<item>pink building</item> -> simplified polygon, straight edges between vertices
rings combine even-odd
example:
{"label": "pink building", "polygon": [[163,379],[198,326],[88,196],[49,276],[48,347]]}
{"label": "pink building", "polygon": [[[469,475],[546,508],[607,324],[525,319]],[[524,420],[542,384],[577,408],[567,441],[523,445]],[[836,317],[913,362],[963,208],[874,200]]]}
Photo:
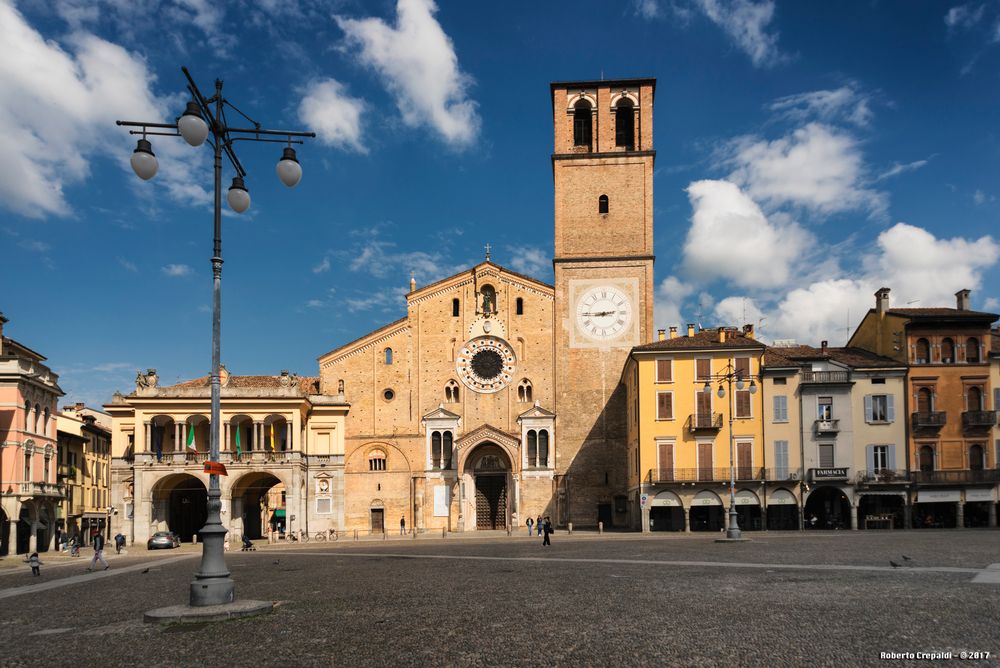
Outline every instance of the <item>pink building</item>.
{"label": "pink building", "polygon": [[45,357],[4,335],[3,328],[8,321],[0,312],[0,556],[46,551],[54,546],[57,504],[63,495],[61,485],[57,484],[57,434],[56,419],[57,399],[64,394],[58,385],[58,377],[44,363]]}

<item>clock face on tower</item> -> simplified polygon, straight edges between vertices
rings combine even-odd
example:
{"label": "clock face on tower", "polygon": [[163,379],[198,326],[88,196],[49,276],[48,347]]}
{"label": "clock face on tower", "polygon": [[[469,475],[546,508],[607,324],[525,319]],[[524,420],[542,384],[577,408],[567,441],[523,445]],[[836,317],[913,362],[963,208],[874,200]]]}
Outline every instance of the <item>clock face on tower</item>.
{"label": "clock face on tower", "polygon": [[633,316],[632,304],[628,295],[619,288],[608,285],[598,285],[589,288],[580,295],[577,301],[575,317],[578,329],[586,336],[595,341],[608,341],[617,338],[629,330]]}

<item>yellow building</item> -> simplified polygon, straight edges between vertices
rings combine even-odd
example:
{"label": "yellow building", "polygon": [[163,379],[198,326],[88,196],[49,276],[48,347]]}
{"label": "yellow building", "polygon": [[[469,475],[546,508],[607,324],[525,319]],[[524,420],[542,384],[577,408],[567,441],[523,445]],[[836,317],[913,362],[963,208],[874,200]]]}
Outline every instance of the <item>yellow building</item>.
{"label": "yellow building", "polygon": [[660,340],[633,348],[625,365],[622,381],[626,388],[628,415],[629,470],[628,483],[633,526],[644,531],[719,531],[725,527],[729,500],[731,450],[734,454],[735,498],[741,528],[753,530],[765,527],[762,507],[770,463],[765,459],[762,393],[758,390],[765,346],[753,338],[752,326],[695,331],[694,325],[688,325],[686,336],[679,336],[673,327],[668,338],[660,330]]}
{"label": "yellow building", "polygon": [[86,536],[95,529],[108,535],[108,519],[110,506],[111,420],[108,414],[87,408],[81,403],[64,407],[57,417],[59,443],[59,474],[67,488],[60,518],[63,522],[62,527],[69,535]]}

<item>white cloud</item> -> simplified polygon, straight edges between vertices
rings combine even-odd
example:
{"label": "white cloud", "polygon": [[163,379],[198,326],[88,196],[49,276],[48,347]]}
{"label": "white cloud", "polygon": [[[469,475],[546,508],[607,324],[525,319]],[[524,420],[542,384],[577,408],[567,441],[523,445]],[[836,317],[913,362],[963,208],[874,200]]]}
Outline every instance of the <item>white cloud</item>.
{"label": "white cloud", "polygon": [[950,8],[944,17],[944,22],[949,29],[960,28],[969,29],[978,23],[982,17],[985,9],[985,5],[981,5],[975,6],[971,3],[960,5]]}
{"label": "white cloud", "polygon": [[865,167],[858,141],[850,134],[814,121],[772,142],[754,135],[735,139],[723,150],[723,162],[735,168],[728,178],[743,187],[754,200],[770,206],[793,205],[824,214],[863,209],[875,214],[883,214],[887,205],[885,194],[864,186]]}
{"label": "white cloud", "polygon": [[433,0],[398,0],[395,27],[378,18],[356,20],[338,16],[336,21],[347,37],[347,47],[359,49],[355,54],[360,62],[376,70],[395,99],[404,123],[411,127],[428,126],[438,133],[446,142],[457,146],[469,144],[476,138],[480,125],[476,102],[468,97],[473,80],[459,68],[458,60],[451,40],[434,17],[437,8]]}
{"label": "white cloud", "polygon": [[[0,164],[0,199],[8,209],[27,217],[68,216],[73,212],[63,193],[64,186],[82,181],[89,175],[89,160],[100,152],[112,155],[131,176],[128,160],[135,141],[112,123],[115,118],[163,122],[180,99],[158,98],[148,87],[156,80],[141,57],[85,31],[71,32],[62,44],[43,38],[7,0],[0,0],[0,43],[4,44],[4,57],[0,59],[0,149],[5,158]],[[201,204],[210,202],[209,192],[194,184],[208,182],[196,168],[198,156],[169,140],[153,144],[162,166],[156,181],[182,203]]]}
{"label": "white cloud", "polygon": [[413,273],[419,284],[435,281],[447,275],[449,269],[442,260],[441,254],[419,251],[397,252],[395,243],[379,239],[376,232],[371,232],[362,243],[356,246],[349,253],[350,261],[348,266],[353,271],[364,271],[378,278],[384,278],[394,274],[407,277],[403,279],[408,284],[409,272]]}
{"label": "white cloud", "polygon": [[775,3],[771,0],[756,2],[749,0],[694,0],[701,12],[726,33],[735,44],[748,55],[756,67],[771,67],[784,59],[777,46],[778,34],[768,32],[770,23],[774,17]]}
{"label": "white cloud", "polygon": [[192,269],[188,265],[182,264],[167,264],[160,269],[166,275],[170,277],[182,277],[190,275]]}
{"label": "white cloud", "polygon": [[360,153],[367,153],[367,149],[361,142],[361,114],[365,107],[364,101],[347,95],[344,85],[331,78],[310,83],[299,107],[299,119],[315,132],[319,140],[325,144],[353,150]]}
{"label": "white cloud", "polygon": [[329,271],[331,267],[329,257],[324,257],[321,262],[312,268],[312,273],[321,273]]}
{"label": "white cloud", "polygon": [[117,257],[116,259],[119,264],[126,270],[134,273],[138,273],[138,269],[136,264],[126,259],[121,257]]}
{"label": "white cloud", "polygon": [[324,300],[314,299],[310,299],[305,304],[307,308],[322,308],[325,304]]}
{"label": "white cloud", "polygon": [[673,276],[667,276],[657,287],[654,299],[654,321],[658,327],[663,328],[674,326],[681,327],[684,322],[682,314],[683,303],[694,291],[694,287]]}
{"label": "white cloud", "polygon": [[51,249],[48,243],[42,241],[25,239],[18,242],[18,246],[23,249],[33,252],[44,253]]}
{"label": "white cloud", "polygon": [[854,84],[849,84],[833,90],[822,90],[796,94],[779,98],[769,105],[769,110],[793,121],[802,121],[816,119],[826,122],[832,122],[842,119],[859,126],[867,126],[873,117],[870,96],[861,92]]}
{"label": "white cloud", "polygon": [[904,164],[896,162],[893,166],[878,176],[875,180],[876,182],[884,180],[906,172],[914,171],[923,167],[928,164],[929,160],[925,159],[926,160],[919,160]]}
{"label": "white cloud", "polygon": [[990,297],[985,300],[982,308],[990,312],[996,312],[996,310],[1000,309],[1000,299]]}
{"label": "white cloud", "polygon": [[649,19],[657,18],[660,14],[660,10],[657,0],[635,0],[635,12],[644,18]]}
{"label": "white cloud", "polygon": [[972,197],[975,204],[980,206],[986,203],[991,202],[995,200],[995,196],[986,193],[979,189],[976,189],[973,194]]}
{"label": "white cloud", "polygon": [[704,279],[724,278],[737,285],[753,288],[768,288],[785,285],[789,281],[793,262],[803,256],[811,241],[811,236],[793,221],[782,224],[769,221],[757,204],[734,184],[727,181],[704,180],[690,183],[687,190],[693,211],[692,222],[684,246],[684,267],[697,277]]}
{"label": "white cloud", "polygon": [[406,305],[405,296],[408,291],[408,287],[389,287],[358,297],[344,299],[349,312],[355,312],[376,309],[386,312],[399,311]]}
{"label": "white cloud", "polygon": [[527,246],[525,247],[510,247],[511,257],[509,267],[515,271],[529,276],[536,277],[547,275],[551,270],[551,259],[548,253],[539,248]]}
{"label": "white cloud", "polygon": [[741,327],[746,324],[751,324],[758,328],[766,321],[765,314],[758,306],[754,299],[744,296],[729,296],[717,303],[714,308],[713,313],[717,321],[721,324]]}

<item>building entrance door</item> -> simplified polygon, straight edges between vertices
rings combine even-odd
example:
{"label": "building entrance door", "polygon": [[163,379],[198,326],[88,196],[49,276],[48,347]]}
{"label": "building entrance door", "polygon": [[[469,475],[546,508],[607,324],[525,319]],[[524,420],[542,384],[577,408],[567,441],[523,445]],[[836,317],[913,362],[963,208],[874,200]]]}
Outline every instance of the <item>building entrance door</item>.
{"label": "building entrance door", "polygon": [[384,533],[384,509],[380,508],[376,509],[374,507],[371,511],[371,529],[372,533]]}
{"label": "building entrance door", "polygon": [[476,528],[481,530],[490,529],[506,529],[506,510],[507,502],[506,475],[476,475]]}

